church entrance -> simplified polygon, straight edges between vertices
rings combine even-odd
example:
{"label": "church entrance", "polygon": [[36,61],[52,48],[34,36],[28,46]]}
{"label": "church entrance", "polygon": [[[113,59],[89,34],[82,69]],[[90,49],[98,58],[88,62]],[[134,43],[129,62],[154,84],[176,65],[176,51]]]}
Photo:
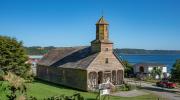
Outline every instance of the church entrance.
{"label": "church entrance", "polygon": [[93,71],[88,73],[88,88],[92,90],[92,89],[96,89],[99,83],[100,84],[110,82],[114,85],[119,85],[123,83],[123,77],[124,79],[123,74],[124,74],[123,70],[114,70],[110,71],[101,71],[97,72]]}

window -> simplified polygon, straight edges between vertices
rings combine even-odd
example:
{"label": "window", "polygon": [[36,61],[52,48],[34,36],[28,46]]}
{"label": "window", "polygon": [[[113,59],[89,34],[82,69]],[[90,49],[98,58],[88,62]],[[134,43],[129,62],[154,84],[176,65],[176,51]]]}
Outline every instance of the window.
{"label": "window", "polygon": [[108,48],[106,48],[105,51],[108,51]]}
{"label": "window", "polygon": [[108,31],[108,26],[106,26],[106,31]]}
{"label": "window", "polygon": [[105,63],[109,63],[108,58],[106,58],[105,61]]}

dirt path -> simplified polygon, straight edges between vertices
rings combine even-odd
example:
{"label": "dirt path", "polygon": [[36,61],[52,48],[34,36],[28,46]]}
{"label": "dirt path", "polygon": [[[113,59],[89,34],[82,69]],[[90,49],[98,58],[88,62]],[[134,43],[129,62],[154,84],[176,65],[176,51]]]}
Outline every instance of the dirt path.
{"label": "dirt path", "polygon": [[111,94],[111,95],[115,96],[128,97],[134,97],[144,95],[146,95],[150,93],[139,90],[133,90],[131,91],[123,91],[122,93],[122,91]]}

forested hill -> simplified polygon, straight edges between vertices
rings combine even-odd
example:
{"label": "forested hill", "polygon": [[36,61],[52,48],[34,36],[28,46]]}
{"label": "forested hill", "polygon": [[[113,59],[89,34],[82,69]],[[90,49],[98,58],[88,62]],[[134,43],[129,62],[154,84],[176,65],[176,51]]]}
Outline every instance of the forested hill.
{"label": "forested hill", "polygon": [[180,50],[152,50],[138,49],[114,49],[117,53],[126,54],[180,54]]}
{"label": "forested hill", "polygon": [[43,55],[47,53],[49,51],[56,48],[56,47],[51,46],[47,47],[33,46],[31,47],[25,47],[26,51],[28,55]]}
{"label": "forested hill", "polygon": [[[114,51],[118,52],[116,53],[127,54],[180,54],[180,50],[152,50],[138,49],[114,49]],[[57,48],[52,46],[46,47],[34,46],[32,47],[25,47],[26,51],[27,51],[28,55],[42,55],[46,53],[50,50]]]}

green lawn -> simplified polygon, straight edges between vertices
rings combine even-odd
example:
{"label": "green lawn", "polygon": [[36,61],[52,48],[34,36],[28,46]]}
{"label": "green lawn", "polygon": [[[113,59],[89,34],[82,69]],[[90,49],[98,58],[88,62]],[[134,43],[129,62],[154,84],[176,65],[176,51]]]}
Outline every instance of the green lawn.
{"label": "green lawn", "polygon": [[[79,92],[77,93],[81,93],[82,96],[85,97],[86,100],[95,100],[95,99],[97,95],[96,93],[84,92],[76,90],[75,90],[68,88],[58,85],[50,83],[49,83],[42,81],[36,81],[32,83],[28,83],[28,96],[34,96],[38,98],[38,100],[41,100],[45,98],[46,97],[58,95],[64,94],[68,96],[73,95],[73,94]],[[154,95],[150,94],[149,95],[145,95],[136,97],[110,97],[110,100],[157,100],[158,97]],[[0,96],[1,100],[5,100],[5,95],[2,94],[4,93],[0,93]]]}

